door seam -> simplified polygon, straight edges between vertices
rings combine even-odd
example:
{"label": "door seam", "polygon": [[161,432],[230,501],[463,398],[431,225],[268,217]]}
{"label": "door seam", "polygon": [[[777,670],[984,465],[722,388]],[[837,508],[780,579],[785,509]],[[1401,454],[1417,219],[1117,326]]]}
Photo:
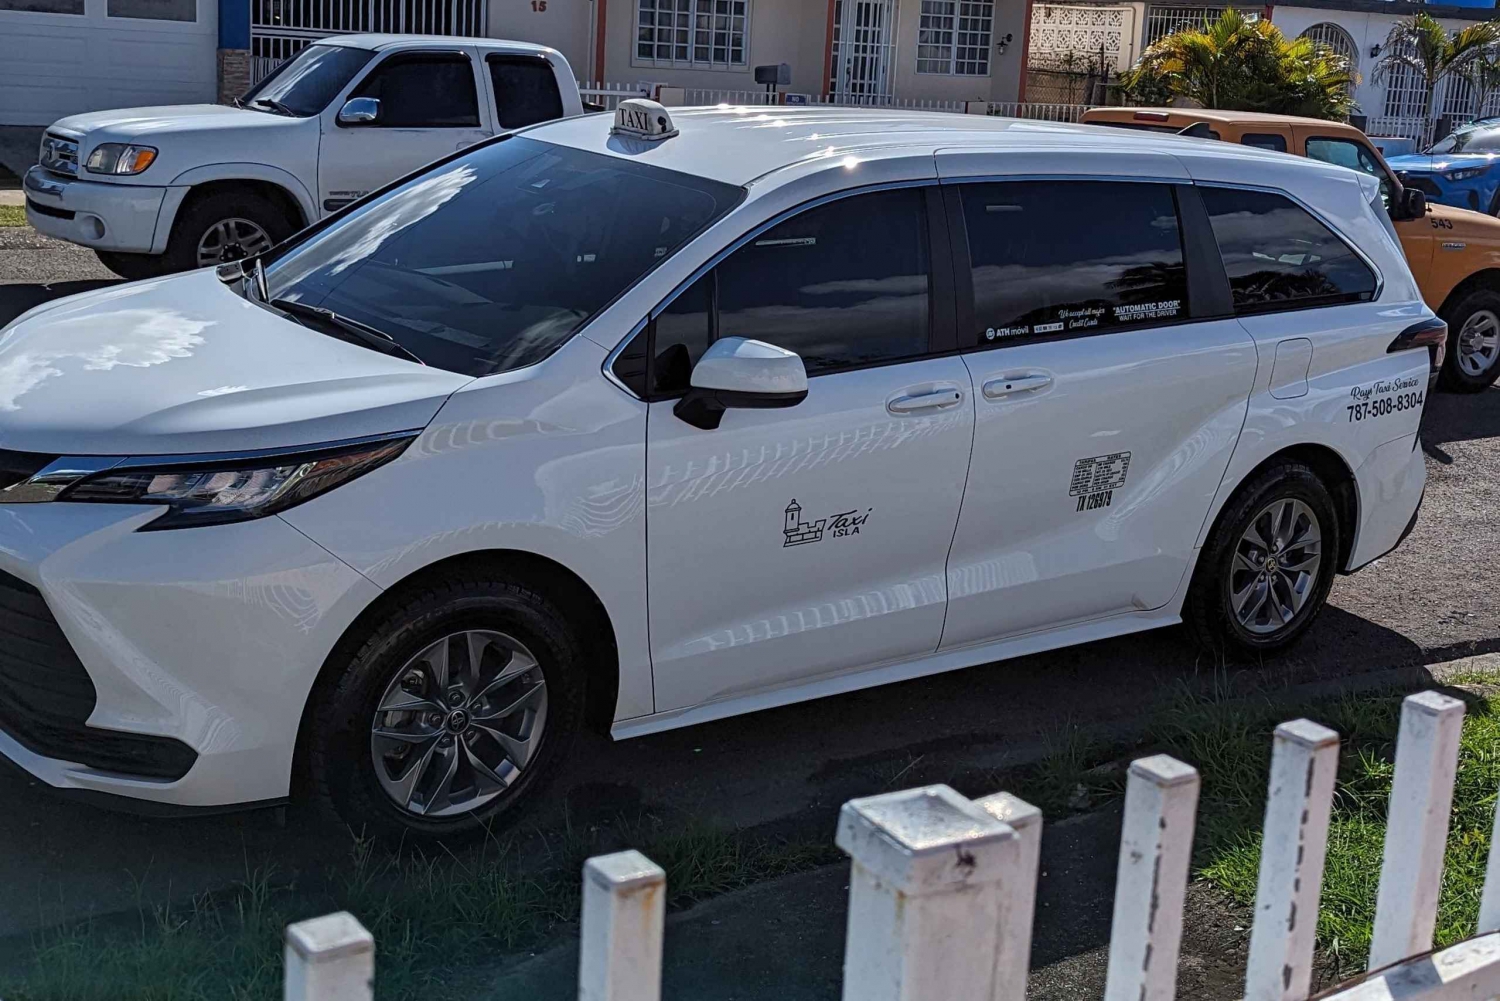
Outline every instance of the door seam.
{"label": "door seam", "polygon": [[959,359],[963,364],[970,380],[970,398],[972,410],[970,455],[966,468],[960,496],[960,504],[943,569],[944,599],[944,614],[934,655],[941,650],[946,631],[946,623],[951,604],[951,589],[949,577],[949,570],[956,540],[957,531],[961,523],[965,504],[967,499],[967,485],[975,459],[975,444],[977,437],[978,404],[974,389],[975,381],[972,371],[963,354],[958,354]]}

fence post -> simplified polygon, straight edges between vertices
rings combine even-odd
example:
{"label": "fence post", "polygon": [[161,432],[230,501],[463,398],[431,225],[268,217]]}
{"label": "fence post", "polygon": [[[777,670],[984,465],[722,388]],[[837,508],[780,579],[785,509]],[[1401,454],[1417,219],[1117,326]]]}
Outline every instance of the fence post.
{"label": "fence post", "polygon": [[374,937],[348,912],[336,913],[292,924],[286,928],[284,955],[285,970],[284,1001],[369,1001],[373,998],[374,952]]}
{"label": "fence post", "polygon": [[1182,924],[1182,910],[1190,859],[1199,786],[1199,774],[1191,766],[1163,754],[1135,760],[1129,768],[1105,993],[1105,1001],[1173,1001]]}
{"label": "fence post", "polygon": [[1000,920],[1001,879],[1015,870],[1020,844],[1015,831],[945,785],[937,785],[849,801],[841,808],[836,843],[852,857],[843,993],[844,1001],[943,1001],[990,998]]}
{"label": "fence post", "polygon": [[1482,935],[1500,930],[1500,801],[1497,802],[1487,863],[1485,880],[1483,886],[1477,932]]}
{"label": "fence post", "polygon": [[1339,737],[1334,731],[1305,719],[1280,724],[1274,732],[1272,761],[1245,988],[1246,1001],[1304,1001],[1308,998],[1319,902],[1334,784],[1338,767]]}
{"label": "fence post", "polygon": [[1368,968],[1373,970],[1430,950],[1435,925],[1464,708],[1463,702],[1430,690],[1410,696],[1403,700],[1393,781]]}
{"label": "fence post", "polygon": [[976,805],[1014,830],[1019,838],[1019,848],[1012,870],[1002,876],[1000,887],[998,945],[995,955],[995,971],[990,1001],[1024,1001],[1029,968],[1043,820],[1042,810],[1006,792],[1001,792],[975,801]]}
{"label": "fence post", "polygon": [[665,905],[665,871],[639,852],[630,850],[588,859],[584,866],[578,989],[579,1001],[658,1001],[660,996]]}

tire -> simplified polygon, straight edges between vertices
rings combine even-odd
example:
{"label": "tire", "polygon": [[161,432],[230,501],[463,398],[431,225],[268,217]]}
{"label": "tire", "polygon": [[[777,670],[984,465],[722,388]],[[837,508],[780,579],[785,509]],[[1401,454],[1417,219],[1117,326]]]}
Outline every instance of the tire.
{"label": "tire", "polygon": [[[307,763],[314,794],[352,829],[393,844],[455,843],[474,838],[519,815],[559,768],[582,722],[584,701],[581,647],[563,615],[546,598],[518,582],[478,571],[454,575],[406,593],[376,622],[317,697],[307,736]],[[450,681],[463,687],[464,699],[436,705],[438,648],[450,653]],[[474,636],[479,637],[481,669],[477,685],[463,667]],[[523,672],[480,700],[472,696],[508,671]],[[501,704],[525,703],[517,713],[494,719]],[[419,702],[426,711],[395,711],[385,707]],[[515,741],[509,748],[494,737],[494,730]],[[445,775],[452,783],[442,792]]]}
{"label": "tire", "polygon": [[[1330,492],[1314,471],[1301,462],[1287,461],[1269,467],[1241,486],[1220,516],[1198,560],[1183,613],[1199,644],[1216,653],[1256,657],[1286,648],[1304,634],[1326,602],[1336,570],[1342,531]],[[1276,527],[1265,522],[1269,511],[1272,517],[1291,515],[1296,527],[1288,532],[1282,524],[1283,539],[1295,543],[1278,551],[1273,548],[1257,558],[1256,547],[1247,537],[1253,523],[1259,536]],[[1250,565],[1270,563],[1270,556],[1283,564],[1294,559],[1301,570],[1291,574],[1283,567],[1273,567],[1270,576],[1279,585],[1269,590],[1278,600],[1257,603],[1259,578],[1264,571],[1247,571]],[[1309,524],[1318,538],[1315,566],[1307,566],[1308,546],[1295,547],[1297,539],[1307,540],[1310,533],[1296,531]],[[1246,605],[1236,601],[1244,594]]]}
{"label": "tire", "polygon": [[1443,310],[1443,318],[1449,325],[1448,347],[1439,380],[1440,387],[1448,391],[1472,393],[1487,389],[1500,375],[1500,292],[1487,288],[1479,288],[1470,291]]}
{"label": "tire", "polygon": [[[163,260],[163,272],[174,273],[224,263],[261,253],[290,236],[298,228],[281,208],[269,199],[248,188],[228,188],[201,198],[190,198],[175,220]],[[215,260],[200,259],[200,250],[211,249],[217,235],[221,249]],[[225,229],[215,232],[222,225]]]}
{"label": "tire", "polygon": [[96,256],[103,265],[120,277],[128,281],[134,281],[157,277],[165,273],[165,263],[160,255],[100,251],[95,251]]}

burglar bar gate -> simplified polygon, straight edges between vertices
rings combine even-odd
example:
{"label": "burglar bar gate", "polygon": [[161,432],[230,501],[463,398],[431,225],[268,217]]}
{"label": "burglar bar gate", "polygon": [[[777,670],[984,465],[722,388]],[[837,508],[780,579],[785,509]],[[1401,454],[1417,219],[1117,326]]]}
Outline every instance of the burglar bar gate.
{"label": "burglar bar gate", "polygon": [[317,39],[336,34],[360,32],[410,33],[482,37],[486,32],[488,0],[251,0],[251,84],[267,76],[274,68]]}

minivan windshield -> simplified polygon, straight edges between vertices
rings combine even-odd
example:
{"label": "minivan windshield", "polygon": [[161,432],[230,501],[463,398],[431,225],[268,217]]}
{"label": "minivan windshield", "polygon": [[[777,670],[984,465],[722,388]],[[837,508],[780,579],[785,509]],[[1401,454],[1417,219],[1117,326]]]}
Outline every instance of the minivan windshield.
{"label": "minivan windshield", "polygon": [[422,173],[297,244],[265,268],[268,298],[319,307],[377,330],[429,365],[476,377],[540,362],[597,312],[707,225],[725,214],[743,197],[743,188],[609,156],[513,135]]}
{"label": "minivan windshield", "polygon": [[309,46],[296,56],[276,69],[272,74],[248,92],[241,101],[241,105],[261,110],[300,117],[308,117],[321,113],[352,79],[375,56],[372,50],[337,45],[316,44]]}
{"label": "minivan windshield", "polygon": [[1490,125],[1472,127],[1454,132],[1440,140],[1424,151],[1427,154],[1440,154],[1470,152],[1493,152],[1500,151],[1500,126]]}

